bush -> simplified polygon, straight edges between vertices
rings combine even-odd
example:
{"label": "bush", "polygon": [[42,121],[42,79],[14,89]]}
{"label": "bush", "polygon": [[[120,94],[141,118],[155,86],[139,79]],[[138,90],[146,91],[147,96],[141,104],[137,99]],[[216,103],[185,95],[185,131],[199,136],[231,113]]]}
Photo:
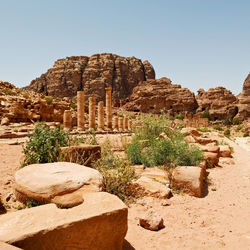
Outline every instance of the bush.
{"label": "bush", "polygon": [[71,102],[70,107],[75,110],[77,109],[77,104],[73,103],[72,104]]}
{"label": "bush", "polygon": [[232,124],[232,117],[227,117],[224,121],[224,125],[227,126],[233,125]]}
{"label": "bush", "polygon": [[53,97],[49,96],[46,96],[44,99],[48,105],[52,104],[53,100]]}
{"label": "bush", "polygon": [[202,132],[211,132],[211,130],[207,128],[197,128],[197,131]]}
{"label": "bush", "polygon": [[247,132],[246,131],[243,135],[243,137],[249,137],[249,133]]}
{"label": "bush", "polygon": [[236,129],[234,129],[238,132],[244,127],[242,125],[238,125]]}
{"label": "bush", "polygon": [[123,201],[134,195],[130,192],[130,187],[132,180],[136,178],[134,169],[129,166],[128,162],[127,162],[119,157],[115,156],[111,150],[109,142],[106,142],[102,147],[102,157],[95,163],[94,168],[98,170],[104,176],[105,184],[104,182],[105,187],[105,191],[118,196]]}
{"label": "bush", "polygon": [[214,125],[213,128],[218,131],[223,131],[222,127],[219,125]]}
{"label": "bush", "polygon": [[225,130],[224,134],[226,137],[230,137],[231,132],[230,131],[228,128],[227,130]]}
{"label": "bush", "polygon": [[238,117],[234,117],[232,121],[232,124],[235,125],[239,125],[241,123],[239,118]]}
{"label": "bush", "polygon": [[141,164],[141,160],[140,147],[140,141],[136,138],[134,138],[132,142],[132,143],[127,146],[127,153],[129,161],[131,161],[131,163],[136,164]]}
{"label": "bush", "polygon": [[25,157],[22,167],[30,164],[41,163],[45,163],[56,162],[58,159],[58,153],[60,146],[68,146],[69,138],[67,132],[60,130],[56,128],[54,129],[50,129],[42,124],[38,124],[35,129],[33,136],[30,137],[26,144],[26,146],[23,150]]}
{"label": "bush", "polygon": [[182,120],[184,119],[184,115],[182,114],[178,115],[174,118]]}
{"label": "bush", "polygon": [[203,118],[209,118],[207,119],[211,120],[211,117],[209,111],[204,111],[201,116]]}

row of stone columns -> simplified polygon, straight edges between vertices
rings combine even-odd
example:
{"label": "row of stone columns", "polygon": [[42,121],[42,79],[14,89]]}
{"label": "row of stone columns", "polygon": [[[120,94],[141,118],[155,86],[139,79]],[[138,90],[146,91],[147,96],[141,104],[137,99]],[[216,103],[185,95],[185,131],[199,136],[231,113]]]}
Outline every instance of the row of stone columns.
{"label": "row of stone columns", "polygon": [[[114,126],[112,126],[112,105],[111,94],[112,88],[106,88],[106,112],[107,126],[108,130],[123,131],[132,130],[132,121],[127,118],[119,117],[114,117]],[[85,120],[84,116],[85,110],[85,100],[84,91],[77,91],[77,122],[78,130],[85,130]],[[96,97],[89,97],[89,129],[94,129],[95,131],[96,126],[95,121],[96,101]],[[97,129],[101,131],[104,130],[104,101],[100,101],[98,104],[98,120]],[[63,117],[64,123],[64,129],[71,129],[72,119],[72,115],[70,110],[66,110]]]}

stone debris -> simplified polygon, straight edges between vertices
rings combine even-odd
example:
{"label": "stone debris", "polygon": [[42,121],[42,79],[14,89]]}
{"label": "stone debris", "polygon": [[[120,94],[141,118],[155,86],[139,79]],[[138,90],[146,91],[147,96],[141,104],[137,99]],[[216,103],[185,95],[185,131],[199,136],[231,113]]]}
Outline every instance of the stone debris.
{"label": "stone debris", "polygon": [[139,222],[140,226],[141,226],[146,229],[153,231],[157,231],[163,228],[164,226],[164,222],[162,217],[153,209],[150,209],[146,211],[146,213],[139,218]]}

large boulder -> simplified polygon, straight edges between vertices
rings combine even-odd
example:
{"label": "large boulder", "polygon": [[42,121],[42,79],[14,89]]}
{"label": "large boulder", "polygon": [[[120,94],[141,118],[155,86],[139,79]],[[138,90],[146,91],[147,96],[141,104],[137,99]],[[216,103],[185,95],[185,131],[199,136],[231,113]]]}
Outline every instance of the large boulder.
{"label": "large boulder", "polygon": [[199,107],[196,112],[200,112],[209,111],[210,116],[212,120],[223,119],[230,118],[228,117],[233,117],[237,114],[238,110],[237,105],[237,99],[230,91],[223,87],[218,87],[214,88],[210,88],[208,91],[206,91],[202,89],[198,90],[198,94],[196,97]]}
{"label": "large boulder", "polygon": [[87,193],[83,195],[84,203],[71,209],[58,209],[55,204],[49,204],[19,211],[0,216],[0,241],[8,243],[26,250],[41,250],[46,249],[51,250],[72,249],[70,250],[84,249],[93,250],[100,249],[121,250],[128,227],[127,223],[128,210],[124,203],[115,196],[104,192],[97,193]]}
{"label": "large boulder", "polygon": [[114,54],[106,53],[101,54],[96,54],[89,57],[85,56],[72,56],[57,60],[51,68],[45,73],[31,82],[28,88],[38,92],[46,92],[46,94],[56,96],[62,96],[75,97],[78,90],[84,90],[86,97],[93,96],[97,97],[97,101],[105,100],[105,87],[112,87],[112,95],[114,99],[123,99],[128,97],[131,93],[134,87],[141,81],[153,78],[154,80],[155,74],[152,65],[147,61],[143,63],[141,60],[134,57],[122,57]]}
{"label": "large boulder", "polygon": [[37,164],[29,165],[17,171],[15,175],[15,188],[16,196],[18,200],[25,203],[28,200],[35,200],[41,203],[54,203],[63,207],[72,207],[81,204],[83,201],[83,193],[88,192],[95,192],[102,191],[103,187],[103,177],[97,170],[76,164],[67,162],[55,162],[57,163]]}
{"label": "large boulder", "polygon": [[249,73],[243,85],[243,89],[240,95],[238,96],[239,102],[238,108],[239,108],[238,114],[241,119],[244,120],[250,119],[250,73]]}
{"label": "large boulder", "polygon": [[203,183],[204,171],[201,167],[189,166],[179,166],[181,167],[177,167],[173,170],[171,182],[171,187],[175,189],[180,190],[184,192],[197,197],[201,197],[202,193],[202,187]]}
{"label": "large boulder", "polygon": [[172,84],[170,79],[164,77],[157,80],[149,80],[140,82],[133,90],[133,91],[127,102],[124,106],[125,109],[131,111],[138,111],[145,112],[160,113],[162,109],[168,110],[169,114],[173,115],[187,111],[191,112],[195,111],[198,106],[194,94],[190,90],[186,88],[182,88],[181,85]]}

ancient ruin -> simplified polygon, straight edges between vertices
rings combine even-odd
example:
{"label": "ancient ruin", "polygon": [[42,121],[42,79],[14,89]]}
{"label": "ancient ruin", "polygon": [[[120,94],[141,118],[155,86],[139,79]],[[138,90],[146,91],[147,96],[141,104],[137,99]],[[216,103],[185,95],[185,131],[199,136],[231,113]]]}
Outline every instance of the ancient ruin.
{"label": "ancient ruin", "polygon": [[84,91],[78,91],[77,94],[77,125],[79,130],[84,130],[85,128],[85,116],[84,118],[85,112],[85,100]]}

